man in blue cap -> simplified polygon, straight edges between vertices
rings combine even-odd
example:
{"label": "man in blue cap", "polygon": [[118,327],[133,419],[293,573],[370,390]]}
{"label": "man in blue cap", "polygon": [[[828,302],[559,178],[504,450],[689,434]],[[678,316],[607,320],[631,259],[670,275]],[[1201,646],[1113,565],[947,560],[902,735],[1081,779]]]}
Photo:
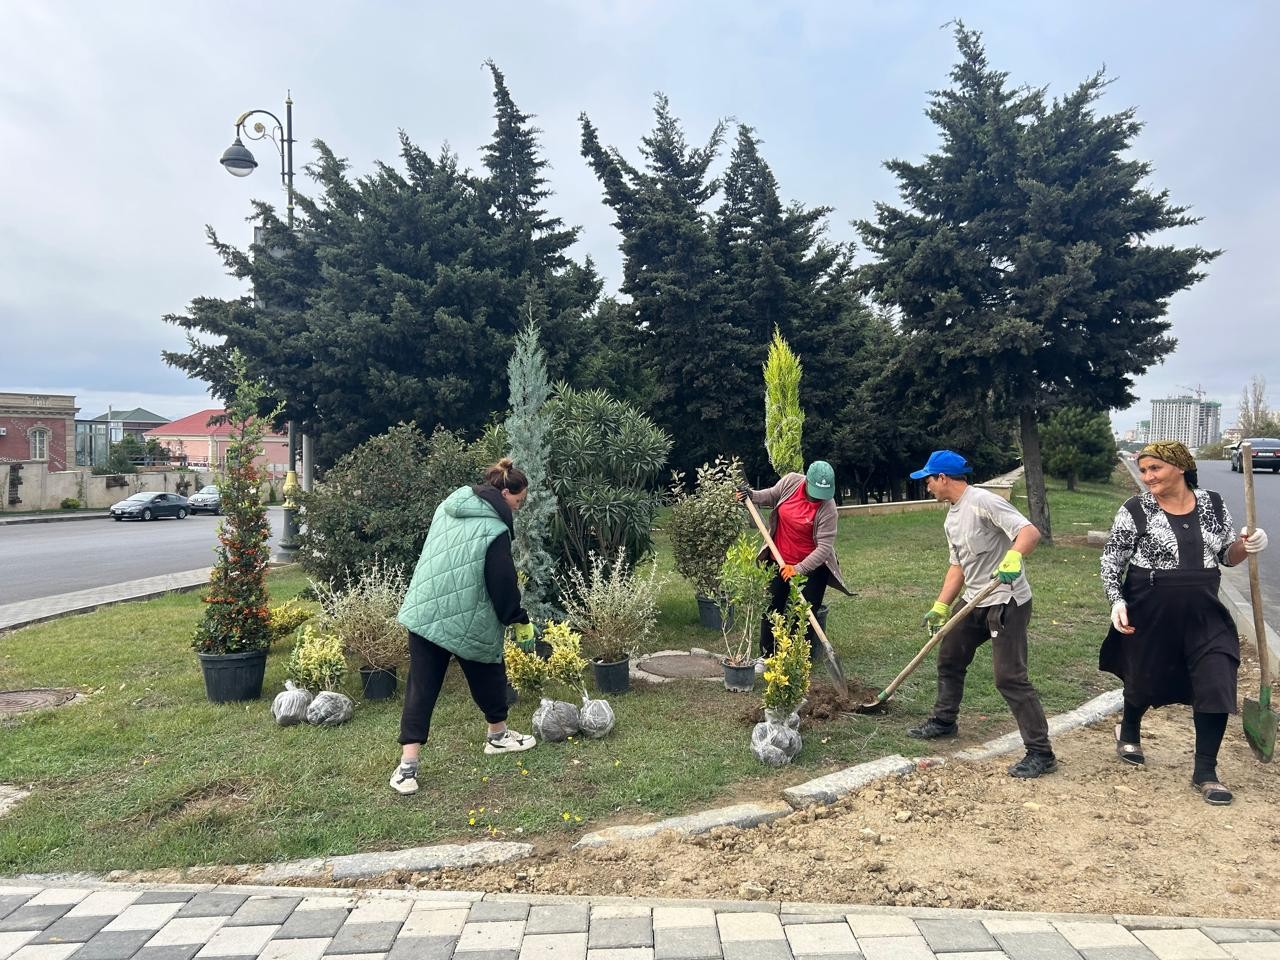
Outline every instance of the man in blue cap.
{"label": "man in blue cap", "polygon": [[994,578],[1002,583],[978,608],[952,628],[940,645],[938,656],[938,690],[932,715],[917,727],[910,728],[907,735],[920,739],[955,736],[967,669],[980,645],[991,640],[995,684],[1013,712],[1026,749],[1026,756],[1008,769],[1013,777],[1032,778],[1057,770],[1045,713],[1027,672],[1027,631],[1032,609],[1032,592],[1023,571],[1023,560],[1040,541],[1039,530],[1005,499],[967,482],[972,468],[962,456],[950,450],[933,451],[924,467],[910,474],[913,479],[925,479],[929,494],[950,506],[943,526],[949,547],[950,564],[937,600],[922,621],[934,633],[952,616],[952,604],[962,595],[965,604]]}
{"label": "man in blue cap", "polygon": [[[773,508],[770,518],[770,533],[784,562],[772,581],[770,604],[761,625],[760,644],[761,657],[756,664],[757,672],[763,672],[763,659],[773,656],[774,642],[768,612],[785,610],[790,591],[789,581],[796,573],[806,577],[802,594],[816,612],[821,607],[828,584],[847,594],[835,549],[838,515],[833,498],[835,493],[834,470],[828,462],[819,460],[811,463],[804,474],[793,472],[785,475],[771,488],[753,491],[747,484],[740,487],[737,496],[741,502],[749,496],[757,506]],[[818,641],[810,626],[808,632],[811,659]],[[760,559],[770,560],[767,548],[761,548]]]}

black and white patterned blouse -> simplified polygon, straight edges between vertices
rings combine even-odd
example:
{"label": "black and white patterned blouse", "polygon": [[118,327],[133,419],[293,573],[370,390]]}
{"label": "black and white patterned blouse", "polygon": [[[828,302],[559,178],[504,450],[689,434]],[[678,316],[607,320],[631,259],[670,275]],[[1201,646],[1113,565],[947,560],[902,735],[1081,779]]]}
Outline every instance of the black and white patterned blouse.
{"label": "black and white patterned blouse", "polygon": [[1195,489],[1196,513],[1199,519],[1202,554],[1199,563],[1183,561],[1179,553],[1178,541],[1167,515],[1159,506],[1151,492],[1144,493],[1135,498],[1146,519],[1146,534],[1138,541],[1136,523],[1127,506],[1122,506],[1117,513],[1101,558],[1101,577],[1107,598],[1112,604],[1124,599],[1122,589],[1126,569],[1129,564],[1149,569],[1172,569],[1189,566],[1212,568],[1219,565],[1228,566],[1227,552],[1236,538],[1232,518],[1224,502],[1219,513],[1212,502],[1208,491]]}

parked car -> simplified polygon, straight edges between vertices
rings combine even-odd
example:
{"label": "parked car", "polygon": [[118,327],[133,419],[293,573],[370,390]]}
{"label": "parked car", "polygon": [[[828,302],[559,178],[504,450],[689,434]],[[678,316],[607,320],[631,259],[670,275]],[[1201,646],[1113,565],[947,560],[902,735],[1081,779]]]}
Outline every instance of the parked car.
{"label": "parked car", "polygon": [[112,505],[109,512],[114,520],[133,519],[150,520],[168,517],[183,519],[189,514],[188,499],[177,494],[161,492],[140,492]]}
{"label": "parked car", "polygon": [[[1252,446],[1252,466],[1255,471],[1268,468],[1274,473],[1280,472],[1280,439],[1260,437],[1243,439],[1240,444],[1247,442]],[[1240,473],[1243,469],[1241,446],[1237,445],[1231,456],[1231,471]]]}
{"label": "parked car", "polygon": [[220,491],[216,485],[206,485],[189,498],[189,509],[191,513],[206,512],[215,515],[220,514]]}

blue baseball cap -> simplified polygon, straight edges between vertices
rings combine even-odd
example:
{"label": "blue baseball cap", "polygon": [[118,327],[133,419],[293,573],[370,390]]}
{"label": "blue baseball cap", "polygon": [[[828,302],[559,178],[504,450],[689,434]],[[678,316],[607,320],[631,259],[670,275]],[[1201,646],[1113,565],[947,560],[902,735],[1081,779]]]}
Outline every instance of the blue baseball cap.
{"label": "blue baseball cap", "polygon": [[972,468],[962,456],[950,450],[938,450],[931,453],[924,467],[910,474],[911,478],[917,480],[940,474],[955,476],[972,473]]}

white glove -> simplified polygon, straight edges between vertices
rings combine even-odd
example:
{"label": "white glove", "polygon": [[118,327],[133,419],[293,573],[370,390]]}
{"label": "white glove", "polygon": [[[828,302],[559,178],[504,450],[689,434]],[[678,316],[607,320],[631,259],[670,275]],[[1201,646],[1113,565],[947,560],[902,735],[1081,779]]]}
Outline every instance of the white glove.
{"label": "white glove", "polygon": [[1119,632],[1126,632],[1130,626],[1128,619],[1127,608],[1126,602],[1122,600],[1114,603],[1111,610],[1111,621],[1114,628]]}
{"label": "white glove", "polygon": [[1241,529],[1241,535],[1244,545],[1247,554],[1255,554],[1260,552],[1266,548],[1268,544],[1268,537],[1265,531],[1260,528],[1255,528],[1252,534],[1245,536],[1248,529],[1247,525]]}

